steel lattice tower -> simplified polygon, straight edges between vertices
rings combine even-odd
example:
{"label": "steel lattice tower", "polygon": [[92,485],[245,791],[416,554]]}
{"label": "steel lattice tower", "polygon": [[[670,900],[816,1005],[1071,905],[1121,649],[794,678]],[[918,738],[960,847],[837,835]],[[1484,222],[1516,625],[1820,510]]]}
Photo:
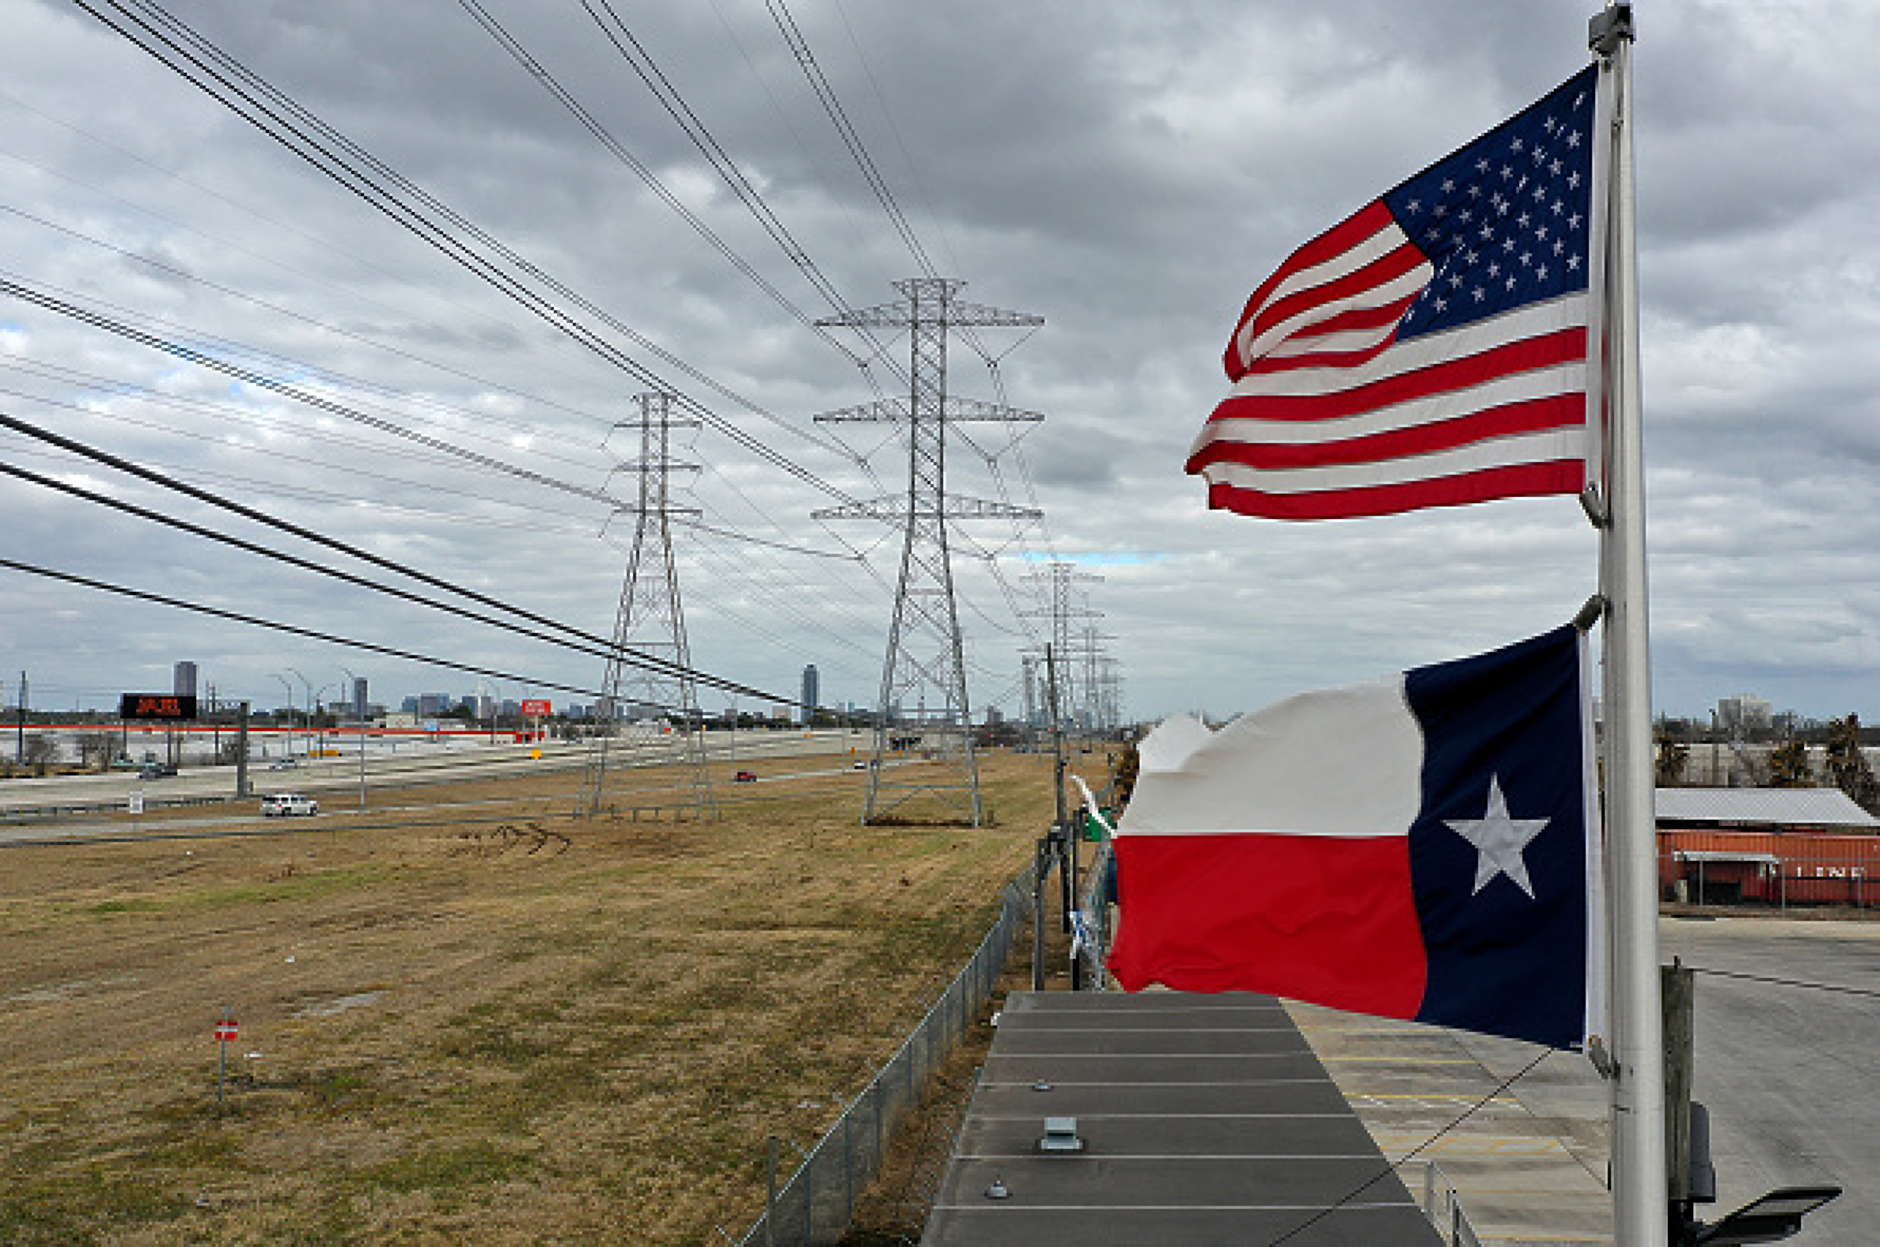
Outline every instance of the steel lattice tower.
{"label": "steel lattice tower", "polygon": [[[1039,511],[993,502],[947,496],[945,459],[948,424],[965,421],[1036,422],[1042,415],[946,395],[947,336],[950,328],[1038,326],[1043,318],[964,302],[955,297],[965,283],[954,279],[914,278],[894,282],[904,300],[820,320],[819,326],[910,330],[910,393],[905,403],[892,398],[815,417],[820,422],[891,422],[907,426],[909,447],[908,483],[905,498],[887,498],[815,512],[816,518],[873,518],[902,524],[904,532],[902,558],[882,677],[863,822],[868,823],[917,798],[931,798],[956,818],[977,826],[983,819],[948,538],[948,521],[963,518],[1036,519]],[[890,770],[885,763],[893,745],[913,742],[927,762]]]}
{"label": "steel lattice tower", "polygon": [[[617,468],[639,476],[635,534],[620,595],[613,634],[578,813],[590,817],[603,809],[610,750],[623,719],[630,725],[625,742],[636,765],[675,760],[689,773],[690,805],[700,818],[717,813],[706,762],[695,680],[692,676],[670,525],[672,515],[698,515],[697,508],[675,507],[670,501],[670,478],[673,472],[696,470],[697,465],[674,462],[669,451],[672,429],[697,427],[697,420],[672,418],[669,392],[638,394],[639,419],[614,426],[639,430],[640,454]],[[676,741],[669,740],[664,730],[635,725],[649,716],[676,717]],[[658,670],[622,661],[630,645],[632,652],[658,660]]]}
{"label": "steel lattice tower", "polygon": [[1102,613],[1089,607],[1087,596],[1080,605],[1072,603],[1075,583],[1101,582],[1103,577],[1080,570],[1075,563],[1057,561],[1047,564],[1044,572],[1024,577],[1028,581],[1048,581],[1049,610],[1024,612],[1027,616],[1049,618],[1051,626],[1051,643],[1058,660],[1059,709],[1070,724],[1089,728],[1095,694],[1094,664],[1091,658],[1098,640],[1092,624],[1086,622],[1081,636],[1073,634],[1074,622],[1101,619]]}

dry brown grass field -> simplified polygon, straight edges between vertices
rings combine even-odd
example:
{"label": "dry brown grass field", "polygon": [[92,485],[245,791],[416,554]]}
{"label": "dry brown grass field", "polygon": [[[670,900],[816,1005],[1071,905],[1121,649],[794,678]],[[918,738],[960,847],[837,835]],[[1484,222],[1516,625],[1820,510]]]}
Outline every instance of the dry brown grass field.
{"label": "dry brown grass field", "polygon": [[[808,1147],[916,1023],[991,924],[1000,887],[1023,867],[1052,810],[1049,759],[993,753],[981,762],[992,826],[858,826],[863,779],[841,758],[792,760],[804,777],[722,786],[720,820],[566,819],[580,774],[374,793],[366,816],[334,793],[319,819],[242,821],[229,827],[173,827],[216,810],[148,816],[128,841],[0,846],[0,1242],[271,1243],[304,1241],[705,1243],[740,1234],[763,1205],[765,1139],[774,1133]],[[227,1008],[239,1022],[222,1102],[214,1028]]]}

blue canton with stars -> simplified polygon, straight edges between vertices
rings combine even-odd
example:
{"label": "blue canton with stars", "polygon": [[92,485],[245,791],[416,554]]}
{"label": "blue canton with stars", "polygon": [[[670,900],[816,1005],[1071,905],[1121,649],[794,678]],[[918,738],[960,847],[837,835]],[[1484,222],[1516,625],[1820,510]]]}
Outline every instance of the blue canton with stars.
{"label": "blue canton with stars", "polygon": [[1384,195],[1384,201],[1405,233],[1435,266],[1435,275],[1399,323],[1398,341],[1447,330],[1530,304],[1588,288],[1594,108],[1597,66],[1590,66],[1535,105]]}

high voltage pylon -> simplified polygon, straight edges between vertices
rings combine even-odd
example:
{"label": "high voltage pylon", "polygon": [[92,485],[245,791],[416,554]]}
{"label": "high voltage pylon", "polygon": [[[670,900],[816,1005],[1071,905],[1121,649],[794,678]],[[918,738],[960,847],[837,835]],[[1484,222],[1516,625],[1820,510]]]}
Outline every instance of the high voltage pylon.
{"label": "high voltage pylon", "polygon": [[1105,654],[1101,659],[1099,706],[1099,730],[1105,733],[1114,733],[1120,730],[1123,723],[1122,708],[1122,680],[1119,660]]}
{"label": "high voltage pylon", "polygon": [[[632,764],[679,763],[688,804],[698,817],[715,816],[716,808],[707,768],[695,681],[689,674],[690,660],[670,528],[672,515],[699,515],[699,509],[672,505],[669,479],[675,471],[696,471],[698,465],[673,461],[670,451],[671,430],[698,426],[698,420],[672,418],[669,392],[638,394],[639,418],[614,425],[639,431],[640,455],[617,468],[639,476],[635,532],[617,609],[612,648],[605,671],[578,813],[589,817],[603,810],[610,751],[624,724],[622,739]],[[659,671],[621,661],[629,644],[636,653],[656,657],[670,664]]]}
{"label": "high voltage pylon", "polygon": [[[910,330],[910,394],[905,403],[893,398],[817,416],[819,422],[893,422],[907,425],[910,452],[907,495],[816,511],[815,518],[872,518],[904,525],[902,559],[877,705],[872,761],[862,822],[868,823],[917,798],[931,798],[955,817],[977,827],[983,818],[948,537],[948,521],[963,518],[1038,519],[1040,511],[994,502],[947,496],[945,458],[948,424],[966,421],[1036,422],[1042,415],[970,400],[948,398],[946,391],[947,334],[951,328],[1039,326],[1043,318],[956,300],[963,281],[931,277],[895,281],[905,300],[819,320],[818,325],[864,329],[902,327]],[[924,761],[917,765],[889,767],[894,746],[918,750]]]}
{"label": "high voltage pylon", "polygon": [[1079,603],[1073,601],[1075,583],[1100,582],[1104,577],[1080,570],[1076,564],[1057,561],[1047,564],[1042,572],[1024,577],[1028,581],[1047,581],[1048,609],[1024,612],[1027,616],[1049,619],[1051,644],[1056,655],[1060,713],[1074,726],[1089,729],[1096,681],[1095,645],[1098,638],[1091,623],[1077,629],[1077,621],[1091,621],[1101,617],[1101,613],[1090,608],[1086,597]]}

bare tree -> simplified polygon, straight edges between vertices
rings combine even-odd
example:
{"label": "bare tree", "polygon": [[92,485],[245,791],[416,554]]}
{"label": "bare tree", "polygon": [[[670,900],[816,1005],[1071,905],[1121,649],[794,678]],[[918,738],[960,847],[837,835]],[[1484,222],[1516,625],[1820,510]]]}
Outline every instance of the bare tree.
{"label": "bare tree", "polygon": [[111,731],[91,731],[80,734],[78,742],[78,748],[82,764],[91,769],[103,770],[107,768],[117,749],[118,741]]}
{"label": "bare tree", "polygon": [[23,741],[22,758],[24,765],[32,769],[39,775],[44,776],[56,753],[56,747],[52,738],[42,733],[33,733],[26,736]]}

